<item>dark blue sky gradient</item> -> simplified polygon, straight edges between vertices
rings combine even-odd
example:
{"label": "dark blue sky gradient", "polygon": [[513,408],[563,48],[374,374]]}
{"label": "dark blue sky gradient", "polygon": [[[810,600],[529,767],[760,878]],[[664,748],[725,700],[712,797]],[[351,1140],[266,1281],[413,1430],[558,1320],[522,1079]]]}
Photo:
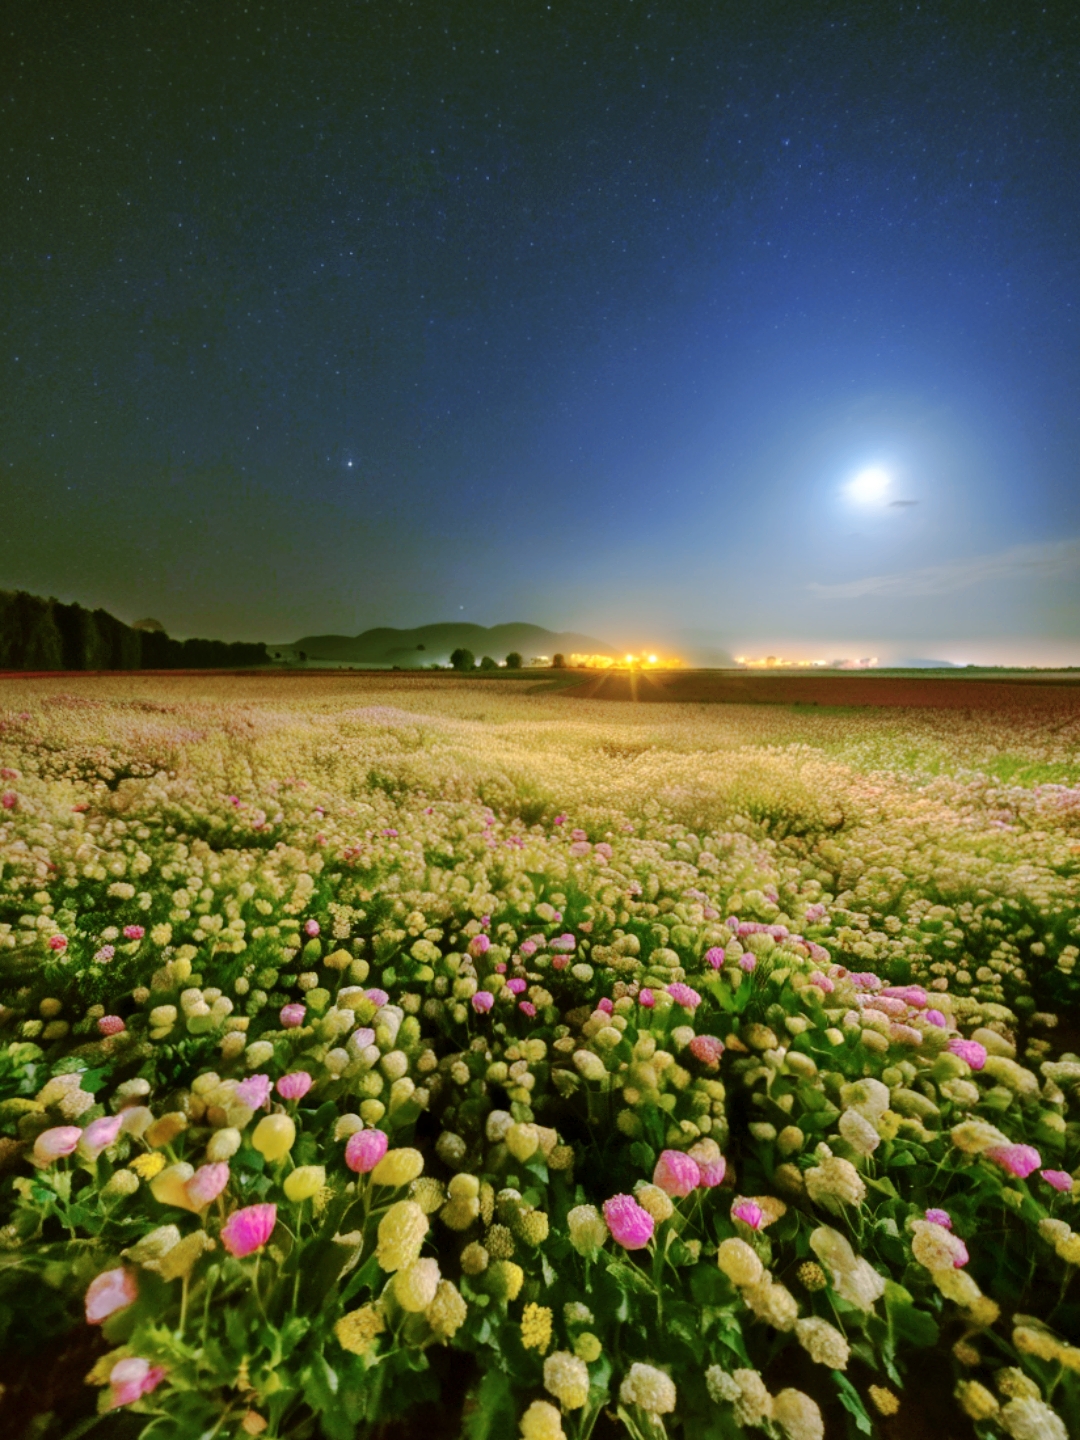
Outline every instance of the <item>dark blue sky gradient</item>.
{"label": "dark blue sky gradient", "polygon": [[[2,51],[0,179],[0,582],[161,619],[172,632],[266,639],[458,618],[489,624],[521,618],[631,643],[816,653],[947,654],[955,658],[1080,658],[1080,350],[1079,13],[1067,5],[694,2],[264,3],[170,4],[11,6]],[[890,471],[890,496],[919,503],[860,510],[842,496],[845,481],[873,463]]]}

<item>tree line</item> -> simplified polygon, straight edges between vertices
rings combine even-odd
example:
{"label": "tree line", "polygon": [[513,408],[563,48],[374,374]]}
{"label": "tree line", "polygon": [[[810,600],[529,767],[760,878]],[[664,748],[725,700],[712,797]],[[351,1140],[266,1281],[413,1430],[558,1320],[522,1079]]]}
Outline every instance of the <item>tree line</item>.
{"label": "tree line", "polygon": [[160,629],[142,630],[127,625],[103,609],[90,610],[75,603],[67,604],[22,592],[0,591],[0,670],[104,670],[238,668],[270,663],[266,647],[263,643],[227,642],[203,639],[175,640]]}

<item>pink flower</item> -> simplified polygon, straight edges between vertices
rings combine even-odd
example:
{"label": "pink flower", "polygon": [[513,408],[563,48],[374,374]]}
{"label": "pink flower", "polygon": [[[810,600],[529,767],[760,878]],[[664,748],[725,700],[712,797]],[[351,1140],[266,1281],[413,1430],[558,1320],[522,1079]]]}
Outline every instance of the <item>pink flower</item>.
{"label": "pink flower", "polygon": [[107,1037],[124,1032],[126,1028],[124,1020],[120,1016],[110,1015],[99,1017],[97,1024],[99,1033]]}
{"label": "pink flower", "polygon": [[16,792],[8,790],[4,792],[0,797],[0,804],[7,810],[11,810],[15,808],[18,798]]}
{"label": "pink flower", "polygon": [[530,1001],[521,1001],[518,1006],[519,1010],[529,1018],[533,1018],[537,1014],[535,1005]]}
{"label": "pink flower", "polygon": [[47,1129],[36,1137],[33,1148],[33,1157],[36,1163],[42,1166],[52,1165],[58,1159],[72,1154],[82,1138],[83,1132],[78,1126],[61,1126]]}
{"label": "pink flower", "polygon": [[359,1027],[353,1033],[353,1039],[356,1046],[362,1049],[374,1043],[375,1035],[374,1029],[370,1027]]}
{"label": "pink flower", "polygon": [[254,1074],[239,1082],[235,1089],[235,1098],[242,1104],[253,1110],[258,1110],[269,1103],[271,1091],[271,1082],[269,1076],[265,1074]]}
{"label": "pink flower", "polygon": [[613,1012],[614,1008],[613,1001],[607,997],[602,997],[597,1003],[597,1010],[609,1015]]}
{"label": "pink flower", "polygon": [[229,1166],[223,1162],[206,1164],[198,1168],[184,1186],[185,1191],[195,1209],[200,1210],[210,1205],[222,1192],[228,1184],[230,1177]]}
{"label": "pink flower", "polygon": [[471,998],[471,1003],[474,1010],[479,1014],[490,1011],[494,1003],[494,997],[493,993],[486,991],[478,991]]}
{"label": "pink flower", "polygon": [[606,842],[599,842],[594,847],[594,853],[606,861],[610,861],[613,855],[613,849],[611,845]]}
{"label": "pink flower", "polygon": [[507,981],[505,985],[505,989],[512,994],[516,995],[524,992],[527,988],[527,983],[525,979],[519,977],[515,977]]}
{"label": "pink flower", "polygon": [[313,918],[306,921],[304,927],[304,931],[309,937],[313,938],[318,936],[320,932],[320,924]]}
{"label": "pink flower", "polygon": [[913,1008],[925,1009],[928,1004],[927,992],[919,985],[907,985],[896,987],[887,987],[881,992],[886,996],[899,998]]}
{"label": "pink flower", "polygon": [[124,927],[123,932],[124,937],[129,940],[141,940],[145,935],[145,930],[143,926],[137,925],[129,925]]}
{"label": "pink flower", "polygon": [[100,1324],[111,1315],[133,1303],[138,1297],[138,1286],[135,1272],[125,1267],[120,1267],[98,1274],[88,1287],[85,1297],[85,1311],[87,1324]]}
{"label": "pink flower", "polygon": [[714,1188],[722,1184],[726,1171],[726,1160],[722,1156],[714,1161],[698,1161],[700,1173],[700,1187],[708,1189]]}
{"label": "pink flower", "polygon": [[972,1070],[980,1070],[984,1067],[987,1057],[987,1050],[978,1042],[957,1037],[953,1037],[948,1043],[948,1050],[962,1059],[969,1065]]}
{"label": "pink flower", "polygon": [[103,1151],[116,1142],[120,1133],[123,1122],[123,1116],[119,1114],[114,1116],[102,1117],[93,1121],[83,1130],[77,1147],[79,1155],[88,1160],[95,1160]]}
{"label": "pink flower", "polygon": [[555,815],[553,823],[556,825],[563,825],[568,817],[564,814],[560,814],[556,816]]}
{"label": "pink flower", "polygon": [[349,1137],[345,1149],[345,1161],[348,1167],[356,1173],[362,1174],[370,1172],[388,1151],[388,1135],[384,1132],[375,1128],[357,1131]]}
{"label": "pink flower", "polygon": [[653,991],[647,987],[643,987],[639,993],[638,997],[639,1003],[642,1007],[651,1008],[655,1007],[655,997]]}
{"label": "pink flower", "polygon": [[20,778],[20,772],[12,767],[0,767],[0,778],[7,780],[16,780]]}
{"label": "pink flower", "polygon": [[691,1040],[688,1048],[694,1057],[710,1069],[717,1069],[725,1047],[718,1037],[707,1035],[697,1035]]}
{"label": "pink flower", "polygon": [[701,995],[692,988],[679,982],[666,986],[667,992],[676,1003],[692,1013],[701,1002]]}
{"label": "pink flower", "polygon": [[815,971],[809,977],[809,982],[826,993],[831,993],[835,988],[834,983],[831,979],[819,971]]}
{"label": "pink flower", "polygon": [[654,1218],[628,1194],[619,1194],[605,1201],[603,1207],[605,1221],[616,1242],[628,1250],[643,1249],[650,1241],[654,1228]]}
{"label": "pink flower", "polygon": [[285,1100],[301,1100],[308,1092],[314,1083],[311,1075],[307,1071],[291,1072],[277,1080],[276,1088],[279,1095]]}
{"label": "pink flower", "polygon": [[53,951],[58,952],[67,948],[69,942],[67,937],[62,934],[57,934],[50,937],[48,941],[48,947]]}
{"label": "pink flower", "polygon": [[932,1208],[925,1211],[925,1219],[929,1222],[940,1226],[951,1231],[952,1227],[951,1215],[942,1209]]}
{"label": "pink flower", "polygon": [[700,1169],[696,1161],[690,1156],[682,1152],[668,1149],[661,1152],[654,1169],[653,1182],[673,1198],[681,1198],[687,1196],[700,1184],[701,1176]]}
{"label": "pink flower", "polygon": [[491,915],[484,915],[480,917],[480,924],[485,928],[490,928],[491,922]]}
{"label": "pink flower", "polygon": [[1043,1169],[1040,1173],[1041,1178],[1059,1192],[1066,1193],[1070,1192],[1073,1186],[1073,1177],[1067,1172],[1055,1170]]}
{"label": "pink flower", "polygon": [[469,941],[468,952],[473,959],[482,957],[490,949],[491,941],[487,935],[480,934],[475,936]]}
{"label": "pink flower", "polygon": [[387,1004],[389,999],[388,993],[384,990],[377,988],[371,988],[365,992],[365,997],[373,1003],[377,1008],[381,1008]]}
{"label": "pink flower", "polygon": [[736,1221],[740,1221],[756,1232],[762,1227],[764,1213],[761,1207],[754,1201],[745,1199],[737,1199],[731,1206],[731,1218]]}
{"label": "pink flower", "polygon": [[106,963],[112,960],[115,955],[115,947],[110,944],[106,944],[98,949],[93,956],[94,962]]}
{"label": "pink flower", "polygon": [[246,1256],[261,1248],[268,1240],[275,1226],[277,1208],[275,1203],[260,1203],[243,1208],[230,1215],[220,1234],[222,1244],[229,1253],[238,1258]]}
{"label": "pink flower", "polygon": [[724,960],[725,953],[722,947],[715,946],[708,949],[705,953],[704,958],[707,964],[712,968],[717,970],[721,968]]}
{"label": "pink flower", "polygon": [[565,953],[571,953],[576,947],[576,939],[571,933],[566,933],[556,937],[552,938],[550,942],[550,949]]}
{"label": "pink flower", "polygon": [[528,957],[535,953],[538,947],[536,941],[532,939],[527,939],[521,945],[520,952],[523,956]]}
{"label": "pink flower", "polygon": [[585,841],[578,841],[570,845],[569,852],[573,858],[583,858],[589,854],[591,849],[589,842]]}
{"label": "pink flower", "polygon": [[811,924],[816,923],[822,919],[827,912],[825,905],[819,902],[808,905],[803,916],[806,923]]}
{"label": "pink flower", "polygon": [[297,1028],[303,1024],[306,1013],[306,1007],[301,1003],[289,1003],[282,1007],[279,1018],[283,1028]]}
{"label": "pink flower", "polygon": [[110,1371],[109,1382],[111,1391],[109,1408],[117,1408],[134,1402],[154,1390],[164,1377],[166,1372],[162,1366],[151,1367],[148,1361],[140,1357],[127,1357],[117,1362]]}
{"label": "pink flower", "polygon": [[757,959],[753,952],[746,952],[739,957],[738,962],[739,969],[745,973],[751,973],[756,969]]}
{"label": "pink flower", "polygon": [[990,1148],[984,1151],[985,1156],[995,1162],[1010,1174],[1019,1178],[1025,1178],[1042,1164],[1040,1153],[1033,1147],[1021,1144],[1010,1144]]}
{"label": "pink flower", "polygon": [[938,1028],[947,1028],[947,1023],[946,1018],[942,1012],[934,1008],[926,1009],[925,1018],[926,1022],[933,1025]]}

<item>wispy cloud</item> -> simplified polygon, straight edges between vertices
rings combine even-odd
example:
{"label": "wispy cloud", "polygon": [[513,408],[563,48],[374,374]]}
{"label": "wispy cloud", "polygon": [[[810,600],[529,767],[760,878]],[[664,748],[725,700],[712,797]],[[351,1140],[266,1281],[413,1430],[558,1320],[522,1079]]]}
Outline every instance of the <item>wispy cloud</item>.
{"label": "wispy cloud", "polygon": [[1018,579],[1039,580],[1080,569],[1080,537],[1068,540],[1019,546],[994,554],[947,562],[910,571],[867,577],[857,580],[833,584],[811,583],[808,588],[820,599],[851,599],[875,595],[889,597],[924,597],[948,594],[990,581],[1000,582]]}

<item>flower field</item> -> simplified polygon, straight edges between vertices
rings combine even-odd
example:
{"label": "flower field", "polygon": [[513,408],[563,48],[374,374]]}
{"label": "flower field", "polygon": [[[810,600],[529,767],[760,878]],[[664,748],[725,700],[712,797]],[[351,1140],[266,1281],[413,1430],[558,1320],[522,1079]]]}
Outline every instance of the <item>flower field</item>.
{"label": "flower field", "polygon": [[5,1434],[62,1437],[407,1437],[550,1440],[971,1436],[1063,1440],[1080,1432],[1080,827],[1080,706],[978,713],[602,703],[525,682],[327,675],[7,680],[0,689],[0,1323]]}

